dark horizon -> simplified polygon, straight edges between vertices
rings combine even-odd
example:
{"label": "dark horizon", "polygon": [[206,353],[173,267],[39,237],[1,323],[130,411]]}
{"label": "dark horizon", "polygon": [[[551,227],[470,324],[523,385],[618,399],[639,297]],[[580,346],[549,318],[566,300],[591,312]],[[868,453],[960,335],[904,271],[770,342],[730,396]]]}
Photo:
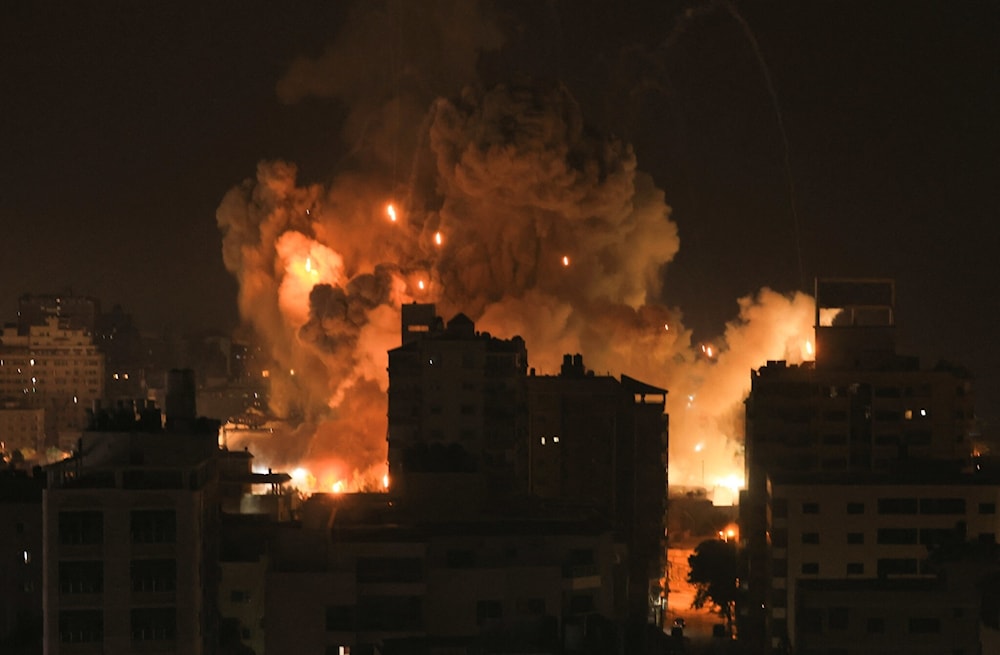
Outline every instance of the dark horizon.
{"label": "dark horizon", "polygon": [[[995,214],[1000,132],[996,123],[999,8],[987,5],[959,8],[925,2],[901,10],[864,3],[778,8],[759,1],[698,7],[671,1],[629,7],[593,0],[585,2],[483,4],[506,41],[479,61],[479,77],[487,83],[524,75],[566,83],[594,128],[632,142],[641,168],[663,189],[680,233],[680,252],[664,271],[663,302],[681,310],[697,341],[716,337],[737,313],[737,299],[766,286],[787,293],[810,285],[815,276],[894,277],[901,352],[920,356],[924,367],[945,359],[969,368],[978,379],[980,415],[993,422],[1000,416],[1000,354],[990,346],[999,312],[1000,283],[992,267],[999,236]],[[312,1],[286,11],[260,3],[236,13],[192,3],[99,7],[32,4],[3,7],[4,154],[0,168],[5,190],[0,206],[7,247],[1,265],[0,320],[15,320],[17,298],[24,293],[74,292],[99,298],[105,311],[119,303],[144,330],[233,329],[238,324],[236,281],[224,268],[215,211],[227,191],[254,174],[258,162],[275,158],[298,163],[301,179],[323,181],[351,166],[351,148],[340,128],[347,111],[340,101],[313,97],[285,104],[275,90],[297,56],[318,57],[339,34],[353,6]],[[449,87],[453,97],[473,79]]]}

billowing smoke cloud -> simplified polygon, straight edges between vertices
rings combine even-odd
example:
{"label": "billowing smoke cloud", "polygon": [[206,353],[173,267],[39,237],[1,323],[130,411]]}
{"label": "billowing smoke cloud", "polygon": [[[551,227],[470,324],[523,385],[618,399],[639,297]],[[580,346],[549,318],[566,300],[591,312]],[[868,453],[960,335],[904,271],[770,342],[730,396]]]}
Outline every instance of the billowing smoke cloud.
{"label": "billowing smoke cloud", "polygon": [[[400,344],[400,305],[413,301],[434,302],[446,320],[461,310],[494,335],[525,337],[532,365],[542,373],[556,373],[563,353],[583,353],[586,366],[600,373],[627,374],[670,389],[672,480],[711,486],[742,476],[738,444],[742,407],[751,369],[772,358],[799,359],[811,326],[812,302],[807,296],[786,297],[768,290],[740,301],[740,312],[710,356],[693,347],[679,311],[664,304],[663,271],[681,245],[663,193],[640,171],[630,145],[589,131],[576,101],[561,84],[524,81],[488,88],[466,85],[478,49],[496,47],[501,39],[471,4],[458,1],[411,14],[402,2],[392,16],[366,7],[345,28],[345,39],[317,60],[299,60],[278,86],[280,97],[292,102],[310,94],[330,95],[352,103],[344,137],[360,149],[352,167],[326,185],[298,185],[293,164],[262,162],[254,179],[227,193],[218,211],[226,266],[240,280],[240,312],[263,341],[271,357],[272,411],[282,415],[302,414],[302,426],[280,442],[280,453],[265,453],[282,467],[304,459],[329,471],[321,482],[381,477],[385,461],[387,350]],[[396,78],[371,75],[389,57],[410,63]],[[400,31],[399,52],[386,54],[385,25]],[[435,41],[427,56],[400,57],[404,50],[422,54],[421,39]],[[456,29],[455,15],[468,27]]]}

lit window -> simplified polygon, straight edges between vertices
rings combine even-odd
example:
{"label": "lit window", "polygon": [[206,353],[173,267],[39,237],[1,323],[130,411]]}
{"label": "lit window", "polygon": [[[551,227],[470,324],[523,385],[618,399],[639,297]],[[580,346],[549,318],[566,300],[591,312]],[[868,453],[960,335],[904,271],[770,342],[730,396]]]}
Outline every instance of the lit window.
{"label": "lit window", "polygon": [[920,410],[920,416],[922,417],[926,417],[927,415],[927,413],[926,409],[922,408]]}
{"label": "lit window", "polygon": [[552,438],[553,443],[559,443],[560,439],[557,435]]}
{"label": "lit window", "polygon": [[540,436],[540,443],[541,445],[545,445],[546,443],[546,439],[543,435],[541,438]]}
{"label": "lit window", "polygon": [[22,552],[24,564],[29,564],[31,561],[31,553],[29,550],[24,550],[23,553]]}

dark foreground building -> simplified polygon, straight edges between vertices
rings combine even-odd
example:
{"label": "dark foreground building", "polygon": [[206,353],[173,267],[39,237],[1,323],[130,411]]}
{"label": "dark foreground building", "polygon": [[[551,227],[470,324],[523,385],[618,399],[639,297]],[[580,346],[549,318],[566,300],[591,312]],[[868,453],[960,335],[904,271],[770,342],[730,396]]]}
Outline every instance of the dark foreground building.
{"label": "dark foreground building", "polygon": [[[741,640],[757,653],[775,651],[820,652],[847,630],[857,630],[862,612],[827,590],[845,581],[856,582],[857,607],[878,605],[872,598],[913,598],[898,593],[897,579],[936,580],[940,571],[928,565],[929,552],[955,539],[995,542],[995,506],[1000,487],[974,465],[972,380],[963,370],[943,364],[931,369],[921,367],[917,358],[896,354],[894,284],[888,280],[836,280],[816,281],[816,360],[796,366],[774,361],[752,373],[752,388],[746,403],[746,460],[748,487],[741,500],[741,540],[749,567],[742,583],[747,593],[738,613]],[[953,625],[957,653],[967,641],[963,622],[931,622],[943,642]],[[858,640],[838,639],[837,653],[869,653]],[[911,614],[918,627],[925,612],[915,605]],[[968,611],[960,602],[953,612]]]}

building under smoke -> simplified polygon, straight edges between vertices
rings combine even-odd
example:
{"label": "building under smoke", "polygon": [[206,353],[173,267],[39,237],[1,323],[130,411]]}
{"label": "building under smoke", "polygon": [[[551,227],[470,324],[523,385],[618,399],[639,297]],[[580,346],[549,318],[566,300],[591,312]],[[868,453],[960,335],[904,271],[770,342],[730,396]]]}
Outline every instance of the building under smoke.
{"label": "building under smoke", "polygon": [[[797,365],[772,360],[752,373],[752,388],[746,403],[746,453],[747,489],[741,500],[742,540],[749,559],[748,596],[741,617],[741,636],[777,648],[794,636],[795,585],[802,579],[854,576],[871,579],[906,571],[916,575],[920,569],[913,551],[934,544],[934,539],[915,542],[907,553],[882,554],[882,558],[912,558],[897,571],[854,558],[849,569],[835,570],[813,555],[793,569],[793,543],[843,544],[846,515],[841,517],[834,506],[859,501],[862,515],[871,517],[866,543],[871,544],[879,529],[902,527],[891,511],[872,519],[876,508],[859,497],[843,500],[844,481],[874,485],[880,498],[895,495],[938,497],[939,491],[916,492],[913,485],[945,477],[951,484],[975,484],[972,440],[974,398],[972,382],[967,373],[951,367],[921,368],[918,358],[899,355],[895,348],[895,295],[892,280],[822,279],[816,283],[816,360]],[[804,501],[805,513],[779,509],[774,503],[790,504],[800,502],[785,484],[804,479],[834,487],[818,486]],[[965,520],[965,501],[949,520]],[[810,521],[810,515],[829,511],[823,521]]]}
{"label": "building under smoke", "polygon": [[431,305],[403,305],[403,345],[389,352],[389,476],[400,493],[406,494],[421,479],[444,473],[478,474],[488,497],[497,498],[525,492],[526,450],[525,376],[527,369],[527,352],[522,338],[500,339],[476,331],[473,322],[462,314],[455,315],[444,327]]}
{"label": "building under smoke", "polygon": [[182,415],[167,418],[164,430],[160,410],[150,403],[137,407],[120,404],[113,409],[92,411],[89,429],[83,432],[73,457],[47,467],[43,505],[44,627],[45,652],[53,655],[85,651],[130,652],[149,650],[191,653],[215,652],[218,636],[216,605],[219,528],[219,473],[218,422],[190,417],[194,409],[193,389],[176,384],[172,404]]}
{"label": "building under smoke", "polygon": [[525,497],[589,507],[612,524],[615,539],[627,549],[625,605],[615,609],[623,615],[659,618],[653,609],[662,606],[667,450],[666,391],[623,375],[621,380],[585,371],[582,355],[567,355],[559,376],[527,375],[527,349],[519,336],[505,341],[477,331],[471,320],[459,313],[445,325],[432,305],[411,304],[402,306],[403,345],[389,352],[389,466],[393,495],[410,504],[460,495],[479,512]]}

